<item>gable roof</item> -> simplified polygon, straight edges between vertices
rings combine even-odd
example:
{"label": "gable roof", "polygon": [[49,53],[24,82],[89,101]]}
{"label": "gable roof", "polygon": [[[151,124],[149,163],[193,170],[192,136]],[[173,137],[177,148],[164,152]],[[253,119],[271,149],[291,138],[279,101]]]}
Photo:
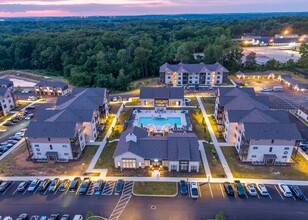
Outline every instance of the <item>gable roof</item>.
{"label": "gable roof", "polygon": [[2,86],[6,87],[10,87],[14,86],[13,82],[9,80],[5,79],[0,79],[0,86],[4,87]]}
{"label": "gable roof", "polygon": [[72,122],[70,123],[64,122],[66,123],[56,122],[41,122],[31,121],[25,133],[25,137],[29,137],[36,138],[34,137],[59,138],[74,138],[75,135],[76,123]]}
{"label": "gable roof", "polygon": [[5,96],[8,90],[8,88],[6,87],[0,87],[0,96],[3,97]]}
{"label": "gable roof", "polygon": [[245,135],[246,139],[267,139],[274,140],[272,139],[285,140],[301,140],[302,138],[300,133],[296,125],[295,124],[285,123],[243,123],[244,125]]}
{"label": "gable roof", "polygon": [[63,82],[51,80],[43,80],[39,82],[34,86],[37,87],[48,87],[57,88],[66,89],[68,88],[68,84]]}
{"label": "gable roof", "polygon": [[167,87],[169,88],[161,87],[144,87],[140,88],[140,99],[150,99],[159,98],[178,99],[184,99],[184,89],[181,87]]}
{"label": "gable roof", "polygon": [[202,63],[196,64],[184,64],[186,63],[172,64],[166,63],[161,66],[160,68],[160,72],[168,72],[169,70],[171,71],[175,71],[175,72],[180,70],[184,72],[192,72],[196,73],[208,71],[219,71],[228,72],[228,70],[223,66],[219,63],[217,62],[213,64],[205,64],[201,62]]}
{"label": "gable roof", "polygon": [[268,76],[274,73],[270,72],[272,71],[258,72],[246,72],[244,73],[240,71],[239,72],[238,70],[237,75],[253,76]]}
{"label": "gable roof", "polygon": [[219,87],[218,90],[218,95],[221,96],[233,96],[244,95],[255,96],[255,93],[254,88],[246,88],[230,87]]}
{"label": "gable roof", "polygon": [[[137,127],[133,127],[128,129],[122,133],[113,157],[121,155],[127,152],[130,152],[146,159],[159,159],[172,161],[185,160],[196,161],[200,161],[198,140],[196,135],[192,133],[172,133],[167,136],[147,136],[147,131],[141,128]],[[137,138],[137,142],[132,141],[126,142],[126,136],[129,134],[134,134]]]}

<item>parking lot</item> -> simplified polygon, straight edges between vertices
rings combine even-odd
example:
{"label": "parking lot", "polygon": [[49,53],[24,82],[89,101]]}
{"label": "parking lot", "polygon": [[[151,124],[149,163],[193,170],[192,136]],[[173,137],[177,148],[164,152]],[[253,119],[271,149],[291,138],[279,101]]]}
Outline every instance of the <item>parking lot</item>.
{"label": "parking lot", "polygon": [[[181,195],[180,193],[175,197],[169,198],[137,197],[132,195],[133,186],[133,182],[129,181],[124,183],[121,195],[115,195],[115,191],[116,181],[107,181],[104,185],[100,193],[95,193],[93,189],[94,181],[89,187],[86,194],[82,195],[79,194],[79,186],[77,190],[71,193],[68,189],[63,192],[59,192],[59,188],[54,192],[49,192],[48,189],[41,191],[37,188],[32,192],[24,191],[18,193],[17,188],[20,182],[13,182],[5,191],[0,193],[0,212],[2,216],[9,216],[16,217],[20,214],[25,212],[32,216],[48,216],[55,213],[72,215],[79,214],[85,215],[89,211],[102,216],[108,219],[144,219],[145,215],[149,219],[155,219],[163,213],[168,216],[173,214],[176,210],[169,210],[167,207],[175,205],[179,211],[182,215],[182,219],[200,219],[205,208],[208,212],[204,216],[220,209],[225,210],[224,206],[227,206],[226,210],[229,215],[229,219],[235,219],[228,212],[228,208],[235,206],[239,206],[248,209],[242,214],[246,217],[245,212],[254,207],[262,206],[266,205],[270,209],[277,206],[281,208],[285,206],[297,208],[298,212],[302,212],[307,214],[308,196],[308,186],[300,186],[301,190],[304,192],[305,196],[303,200],[297,199],[293,196],[289,198],[285,198],[279,190],[277,185],[266,185],[270,196],[261,196],[259,193],[254,197],[248,195],[244,198],[239,198],[235,189],[235,197],[228,196],[223,188],[223,184],[213,183],[199,183],[199,193],[200,197],[194,201],[189,195]],[[144,210],[139,210],[142,206],[153,204]],[[216,206],[213,210],[208,210],[207,206]],[[154,213],[158,207],[161,213]],[[197,215],[195,218],[188,218],[193,215]],[[165,204],[165,208],[161,208],[162,204]],[[191,211],[197,211],[192,215]],[[169,218],[173,220],[178,218]],[[200,213],[197,212],[201,208]]]}

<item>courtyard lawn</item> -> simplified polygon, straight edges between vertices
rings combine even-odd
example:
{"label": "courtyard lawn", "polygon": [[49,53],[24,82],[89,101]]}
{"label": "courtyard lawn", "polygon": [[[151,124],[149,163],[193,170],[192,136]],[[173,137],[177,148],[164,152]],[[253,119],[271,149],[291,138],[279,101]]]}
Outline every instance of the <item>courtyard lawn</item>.
{"label": "courtyard lawn", "polygon": [[3,159],[1,160],[0,167],[1,171],[0,176],[53,176],[70,175],[79,176],[84,174],[89,163],[90,163],[98,148],[98,146],[87,146],[84,151],[80,159],[68,162],[69,163],[56,163],[51,161],[47,163],[37,163],[27,160],[29,155],[25,142],[23,144],[13,151]]}
{"label": "courtyard lawn", "polygon": [[203,104],[207,114],[214,114],[215,103],[216,99],[215,97],[204,97],[202,98],[201,99],[201,100]]}
{"label": "courtyard lawn", "polygon": [[119,109],[122,104],[123,103],[111,103],[109,104],[111,108],[110,107],[109,113],[112,114],[116,114],[117,113]]}
{"label": "courtyard lawn", "polygon": [[134,186],[133,191],[135,194],[146,195],[168,195],[172,196],[177,194],[177,183],[171,182],[134,182]]}
{"label": "courtyard lawn", "polygon": [[117,139],[119,138],[125,127],[125,122],[129,120],[133,110],[132,108],[123,108],[123,110],[120,115],[118,119],[117,118],[117,122],[113,129],[112,134],[110,136],[110,140]]}
{"label": "courtyard lawn", "polygon": [[151,172],[150,172],[149,168],[139,169],[123,169],[122,171],[118,168],[117,170],[114,166],[114,162],[113,155],[115,151],[118,142],[111,142],[113,143],[108,143],[104,148],[94,168],[97,169],[108,169],[107,176],[133,176],[140,177],[151,176]]}
{"label": "courtyard lawn", "polygon": [[188,102],[188,105],[193,106],[199,106],[199,105],[198,101],[196,97],[189,97],[187,98],[191,100],[192,101]]}
{"label": "courtyard lawn", "polygon": [[219,157],[217,153],[216,152],[214,145],[210,144],[205,144],[204,142],[204,147],[206,155],[210,168],[212,177],[215,178],[223,178],[225,177],[225,173]]}
{"label": "courtyard lawn", "polygon": [[222,131],[219,130],[217,125],[216,120],[214,117],[210,117],[208,118],[210,122],[216,137],[219,143],[220,142],[225,142],[225,140],[223,136]]}
{"label": "courtyard lawn", "polygon": [[230,168],[232,172],[234,178],[249,178],[266,179],[270,179],[303,180],[308,180],[308,162],[299,152],[296,156],[294,160],[294,164],[286,166],[277,166],[273,165],[257,166],[252,165],[249,163],[244,163],[239,161],[234,148],[232,147],[221,147],[222,150]]}
{"label": "courtyard lawn", "polygon": [[96,141],[102,141],[104,138],[111,125],[113,120],[116,117],[114,116],[110,116],[110,114],[107,120],[106,120],[104,129],[101,131],[99,133],[97,137]]}
{"label": "courtyard lawn", "polygon": [[189,110],[190,114],[191,121],[193,128],[193,130],[197,136],[199,140],[205,140],[209,141],[210,139],[210,135],[206,126],[205,121],[203,117],[203,115],[200,109],[191,109]]}
{"label": "courtyard lawn", "polygon": [[129,106],[140,106],[141,104],[140,99],[138,98],[134,98],[133,100],[132,98],[130,102],[126,102],[126,104],[124,105]]}

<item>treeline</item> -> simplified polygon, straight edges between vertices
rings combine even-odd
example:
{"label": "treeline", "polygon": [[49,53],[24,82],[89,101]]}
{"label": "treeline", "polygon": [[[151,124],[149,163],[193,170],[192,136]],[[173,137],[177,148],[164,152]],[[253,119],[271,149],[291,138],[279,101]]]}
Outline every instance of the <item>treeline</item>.
{"label": "treeline", "polygon": [[[172,63],[183,62],[202,62],[209,63],[220,62],[232,71],[236,71],[243,67],[241,62],[242,50],[238,44],[230,39],[239,37],[244,33],[251,33],[265,36],[279,33],[287,27],[291,27],[298,34],[308,33],[308,17],[281,17],[263,18],[251,20],[199,20],[138,20],[110,22],[102,21],[53,21],[35,22],[27,21],[11,22],[0,22],[0,69],[27,69],[40,70],[47,74],[64,76],[75,86],[100,86],[115,90],[126,90],[131,81],[140,78],[158,75],[159,66],[166,62]],[[194,60],[192,54],[196,52],[204,52],[205,56],[202,60]]]}

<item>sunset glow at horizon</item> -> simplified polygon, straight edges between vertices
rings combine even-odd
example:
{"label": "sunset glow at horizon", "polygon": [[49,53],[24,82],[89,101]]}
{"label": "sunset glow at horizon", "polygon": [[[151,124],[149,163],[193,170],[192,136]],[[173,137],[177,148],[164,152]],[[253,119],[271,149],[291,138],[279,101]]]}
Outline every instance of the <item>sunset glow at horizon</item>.
{"label": "sunset glow at horizon", "polygon": [[223,13],[276,12],[298,12],[308,8],[308,0],[261,0],[257,1],[253,0],[173,0],[0,0],[0,17],[36,17],[59,16],[106,16],[129,15],[165,14],[190,14]]}

